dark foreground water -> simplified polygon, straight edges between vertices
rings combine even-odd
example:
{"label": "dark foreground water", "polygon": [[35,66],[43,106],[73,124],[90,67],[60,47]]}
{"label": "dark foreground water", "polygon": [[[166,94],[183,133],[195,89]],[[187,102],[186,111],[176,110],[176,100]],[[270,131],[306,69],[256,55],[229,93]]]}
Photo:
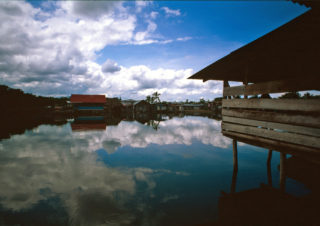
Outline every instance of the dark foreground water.
{"label": "dark foreground water", "polygon": [[[268,169],[267,164],[268,150],[244,144],[238,142],[238,170],[234,172],[232,145],[232,140],[220,134],[220,122],[210,118],[189,116],[182,118],[174,118],[159,122],[154,121],[143,124],[136,121],[122,121],[117,125],[111,127],[98,118],[96,122],[90,122],[91,118],[86,118],[62,125],[41,125],[36,128],[0,141],[0,225],[151,225],[286,225],[295,221],[297,225],[320,225],[319,217],[313,214],[319,211],[318,206],[313,203],[318,202],[319,182],[319,167],[302,162],[289,155],[286,156],[288,163],[284,189],[280,189],[279,163],[281,158],[279,152],[274,152]],[[292,169],[292,165],[299,168],[298,172]],[[250,217],[255,220],[244,224]]]}

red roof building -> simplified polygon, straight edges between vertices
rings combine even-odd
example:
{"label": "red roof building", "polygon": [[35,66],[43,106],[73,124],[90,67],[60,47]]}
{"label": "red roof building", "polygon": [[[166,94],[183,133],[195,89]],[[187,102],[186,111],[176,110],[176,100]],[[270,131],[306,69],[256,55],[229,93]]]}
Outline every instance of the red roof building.
{"label": "red roof building", "polygon": [[85,103],[98,104],[102,104],[106,103],[106,99],[105,95],[88,95],[76,94],[72,94],[70,98],[70,102],[74,104],[77,103]]}

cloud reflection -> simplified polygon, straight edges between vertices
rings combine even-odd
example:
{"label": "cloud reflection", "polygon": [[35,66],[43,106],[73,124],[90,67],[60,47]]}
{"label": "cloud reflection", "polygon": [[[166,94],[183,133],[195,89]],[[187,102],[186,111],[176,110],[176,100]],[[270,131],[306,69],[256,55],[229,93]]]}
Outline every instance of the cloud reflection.
{"label": "cloud reflection", "polygon": [[[135,195],[138,183],[143,182],[146,187],[146,194],[150,197],[154,196],[153,191],[157,185],[154,178],[158,174],[173,174],[181,176],[188,176],[183,172],[171,172],[170,170],[142,168],[115,168],[108,167],[101,161],[97,161],[98,156],[96,151],[104,148],[109,154],[115,152],[120,147],[127,146],[143,148],[151,144],[165,145],[172,144],[178,144],[191,145],[194,139],[201,141],[202,143],[224,148],[230,144],[230,140],[220,135],[220,123],[214,120],[197,117],[188,118],[176,118],[160,123],[160,129],[156,131],[151,127],[135,122],[122,122],[117,126],[108,126],[106,131],[82,132],[72,133],[69,123],[60,127],[43,125],[32,131],[28,131],[22,135],[14,135],[10,139],[2,141],[0,147],[0,204],[5,209],[15,211],[30,209],[42,200],[57,196],[63,199],[64,206],[69,216],[71,225],[130,225],[135,219],[135,215],[125,207],[126,200]],[[179,198],[177,195],[169,195],[163,198],[162,203]]]}
{"label": "cloud reflection", "polygon": [[78,132],[73,134],[73,138],[77,140],[82,138],[89,142],[85,148],[90,151],[94,151],[103,148],[110,154],[116,151],[119,147],[128,146],[136,148],[144,148],[151,144],[164,145],[176,144],[191,145],[194,140],[200,141],[201,143],[221,148],[226,148],[231,144],[231,140],[221,134],[221,122],[207,118],[199,117],[187,117],[183,118],[175,118],[160,123],[160,129],[156,131],[151,127],[135,122],[135,123],[123,121],[116,127],[112,126],[108,127],[106,131],[102,132]]}

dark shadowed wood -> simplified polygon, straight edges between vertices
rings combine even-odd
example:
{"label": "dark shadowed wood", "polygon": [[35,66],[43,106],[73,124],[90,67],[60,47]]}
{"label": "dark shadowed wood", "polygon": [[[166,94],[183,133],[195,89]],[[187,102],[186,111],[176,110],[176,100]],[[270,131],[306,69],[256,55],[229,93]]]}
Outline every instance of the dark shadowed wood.
{"label": "dark shadowed wood", "polygon": [[319,79],[317,77],[309,79],[305,80],[300,79],[302,78],[296,79],[292,79],[273,81],[261,83],[247,85],[230,87],[224,87],[223,94],[223,96],[246,95],[250,95],[267,94],[271,93],[290,92],[296,91],[315,90],[320,90],[320,86]]}
{"label": "dark shadowed wood", "polygon": [[316,112],[320,112],[320,99],[307,99],[309,100],[303,99],[233,99],[229,100],[223,99],[222,103],[222,107],[237,108],[260,109],[276,110],[293,111],[303,111]]}
{"label": "dark shadowed wood", "polygon": [[[236,139],[240,142],[242,142],[256,146],[262,147],[263,148],[270,149],[278,151],[284,151],[289,154],[292,154],[298,156],[303,157],[306,159],[314,160],[315,162],[320,163],[320,150],[316,148],[313,148],[295,144],[284,142],[256,136],[245,134],[229,131],[222,131],[224,135],[231,138],[232,139]],[[312,156],[316,154],[316,157]]]}
{"label": "dark shadowed wood", "polygon": [[319,114],[315,115],[306,115],[295,113],[270,112],[264,111],[251,110],[241,109],[222,109],[222,117],[227,116],[243,118],[265,121],[283,123],[288,124],[305,126],[310,127],[320,128],[320,116]]}
{"label": "dark shadowed wood", "polygon": [[318,137],[320,137],[320,129],[307,127],[303,126],[298,126],[286,124],[270,122],[255,120],[239,118],[226,116],[223,116],[223,121],[226,122],[234,123],[239,124],[251,126],[261,127],[273,129],[278,129],[284,131],[300,134],[308,135]]}
{"label": "dark shadowed wood", "polygon": [[223,130],[236,132],[246,134],[277,140],[285,142],[297,144],[320,149],[320,139],[318,138],[304,135],[296,134],[281,132],[277,132],[277,131],[260,128],[248,126],[234,124],[223,122],[222,124],[222,128]]}

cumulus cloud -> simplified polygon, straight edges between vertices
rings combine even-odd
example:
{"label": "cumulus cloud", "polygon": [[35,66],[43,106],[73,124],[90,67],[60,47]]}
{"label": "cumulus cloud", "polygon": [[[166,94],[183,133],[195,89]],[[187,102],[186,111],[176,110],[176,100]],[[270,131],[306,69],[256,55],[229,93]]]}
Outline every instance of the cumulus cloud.
{"label": "cumulus cloud", "polygon": [[[153,69],[144,65],[139,65],[128,67],[123,66],[107,58],[101,65],[95,62],[97,53],[109,45],[130,45],[165,44],[175,41],[187,41],[191,37],[181,37],[174,39],[160,39],[154,34],[157,30],[157,25],[153,20],[159,13],[151,12],[152,16],[144,19],[145,29],[138,28],[138,18],[118,1],[112,2],[97,1],[92,4],[84,1],[76,1],[46,2],[42,3],[42,8],[35,8],[30,3],[22,1],[0,1],[0,35],[1,39],[0,48],[0,83],[29,92],[41,95],[69,95],[73,93],[98,93],[105,94],[110,97],[115,97],[143,99],[155,91],[161,92],[163,100],[199,99],[205,91],[209,98],[221,92],[220,83],[212,82],[191,81],[186,79],[194,72],[190,69],[177,70],[162,68]],[[146,7],[146,2],[137,3],[138,7]]]}
{"label": "cumulus cloud", "polygon": [[61,4],[62,8],[63,9],[76,16],[85,17],[92,19],[97,19],[103,16],[107,15],[112,14],[115,7],[121,5],[121,1],[63,1],[59,4]]}
{"label": "cumulus cloud", "polygon": [[167,7],[162,7],[161,9],[165,11],[163,12],[165,12],[167,16],[180,16],[181,14],[180,10],[178,9],[179,10],[174,10]]}
{"label": "cumulus cloud", "polygon": [[109,73],[113,73],[121,70],[121,69],[120,65],[119,67],[117,63],[109,59],[104,62],[106,63],[103,63],[101,68],[102,70],[102,72]]}

